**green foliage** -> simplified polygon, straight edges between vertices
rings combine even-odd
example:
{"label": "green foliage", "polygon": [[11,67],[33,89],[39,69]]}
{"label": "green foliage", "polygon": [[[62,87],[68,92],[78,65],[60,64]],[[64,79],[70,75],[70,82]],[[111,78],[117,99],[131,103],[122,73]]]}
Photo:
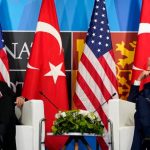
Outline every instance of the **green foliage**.
{"label": "green foliage", "polygon": [[102,125],[100,120],[97,118],[93,112],[89,112],[84,110],[69,110],[71,111],[61,112],[57,113],[55,117],[56,117],[56,121],[55,119],[54,124],[52,127],[52,130],[53,134],[58,135],[64,134],[65,133],[74,132],[78,132],[83,134],[84,133],[90,133],[94,134],[103,135],[104,126]]}

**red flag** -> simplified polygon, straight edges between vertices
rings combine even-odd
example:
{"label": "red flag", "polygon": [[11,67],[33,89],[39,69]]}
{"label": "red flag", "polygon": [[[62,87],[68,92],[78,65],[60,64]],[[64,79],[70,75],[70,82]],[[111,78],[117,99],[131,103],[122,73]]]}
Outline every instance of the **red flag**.
{"label": "red flag", "polygon": [[110,33],[108,25],[107,14],[104,0],[95,0],[95,2],[92,16],[91,21],[86,40],[84,51],[80,60],[79,65],[77,76],[76,89],[74,97],[74,101],[76,106],[81,109],[85,109],[90,111],[93,112],[96,110],[96,115],[102,120],[103,126],[104,124],[106,136],[105,137],[100,139],[100,142],[102,150],[107,150],[108,148],[108,135],[107,137],[108,129],[108,101],[115,92],[117,98],[117,89],[116,70],[114,58],[113,53]]}
{"label": "red flag", "polygon": [[6,51],[4,47],[4,46],[2,39],[3,41],[2,36],[1,24],[0,27],[0,81],[3,81],[7,83],[10,88],[10,83],[9,68],[8,59]]}
{"label": "red flag", "polygon": [[[40,94],[40,92],[44,93],[60,110],[68,110],[68,99],[67,94],[66,79],[64,61],[64,55],[62,47],[62,43],[60,35],[59,27],[56,12],[54,0],[43,0],[42,3],[39,17],[36,31],[31,51],[26,74],[23,88],[22,95],[28,99],[42,99],[44,102],[45,113],[46,119],[46,133],[51,131],[51,127],[55,118],[55,114],[57,113],[57,109],[46,99]],[[57,140],[51,139],[49,141],[49,137],[46,136],[46,145],[48,149],[58,150],[63,145],[65,141],[56,139]]]}
{"label": "red flag", "polygon": [[[147,65],[148,59],[150,56],[150,43],[149,45],[150,39],[150,8],[150,1],[148,0],[143,0],[142,3],[141,15],[139,28],[138,35],[137,45],[136,47],[134,61],[132,73],[132,83],[136,80],[141,72],[142,71],[147,69]],[[147,81],[143,81],[146,82],[148,82]],[[147,80],[150,81],[149,79]]]}

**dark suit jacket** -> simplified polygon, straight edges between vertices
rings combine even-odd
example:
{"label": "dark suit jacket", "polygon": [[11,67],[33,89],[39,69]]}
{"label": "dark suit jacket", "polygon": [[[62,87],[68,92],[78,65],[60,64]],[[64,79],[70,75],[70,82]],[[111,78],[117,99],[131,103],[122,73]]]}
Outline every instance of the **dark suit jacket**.
{"label": "dark suit jacket", "polygon": [[16,97],[12,90],[8,87],[6,83],[0,81],[0,123],[4,123],[7,124],[10,118],[14,113],[14,108],[15,104],[14,104]]}
{"label": "dark suit jacket", "polygon": [[136,123],[138,123],[138,126],[139,124],[142,130],[144,138],[145,137],[150,137],[150,83],[148,83],[144,85],[144,89],[143,90],[139,92],[139,86],[136,86],[132,85],[131,88],[130,93],[128,99],[130,101],[136,103],[136,115],[135,120],[136,118]]}
{"label": "dark suit jacket", "polygon": [[2,136],[3,140],[3,149],[6,150],[16,150],[15,137],[15,128],[16,122],[15,109],[15,105],[14,103],[16,99],[16,97],[12,90],[8,87],[6,83],[0,81],[0,136]]}

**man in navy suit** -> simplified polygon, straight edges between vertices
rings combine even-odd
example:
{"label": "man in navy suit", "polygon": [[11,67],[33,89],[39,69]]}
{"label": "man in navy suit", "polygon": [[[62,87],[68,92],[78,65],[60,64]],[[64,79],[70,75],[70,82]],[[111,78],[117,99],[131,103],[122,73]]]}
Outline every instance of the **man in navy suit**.
{"label": "man in navy suit", "polygon": [[[128,100],[133,102],[136,103],[136,112],[134,118],[135,116],[135,129],[134,134],[133,141],[132,145],[131,150],[143,150],[145,149],[143,146],[144,141],[147,141],[147,150],[150,150],[150,146],[148,146],[150,141],[150,82],[146,83],[144,86],[143,90],[140,91],[140,84],[142,80],[148,78],[150,75],[150,60],[148,64],[147,70],[143,70],[143,72],[139,75],[138,79],[134,81],[134,83],[131,87],[131,89],[129,95]],[[144,140],[144,139],[148,139],[149,140]]]}
{"label": "man in navy suit", "polygon": [[16,116],[15,115],[15,105],[18,105],[16,106],[20,107],[22,106],[24,102],[24,98],[20,97],[16,97],[15,93],[11,90],[5,82],[0,81],[0,149],[5,150],[16,150],[15,133],[16,130],[14,129],[17,127],[15,127],[17,120]]}

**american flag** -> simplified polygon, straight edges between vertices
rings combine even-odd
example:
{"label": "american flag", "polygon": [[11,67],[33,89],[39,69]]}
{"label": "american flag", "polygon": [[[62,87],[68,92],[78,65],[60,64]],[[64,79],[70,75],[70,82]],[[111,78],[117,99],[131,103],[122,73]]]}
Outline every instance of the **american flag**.
{"label": "american flag", "polygon": [[10,81],[9,70],[8,59],[6,51],[4,47],[3,38],[2,37],[2,33],[1,24],[0,27],[0,81],[3,81],[7,83],[10,88]]}
{"label": "american flag", "polygon": [[[116,68],[113,53],[111,39],[110,32],[108,24],[106,8],[104,0],[95,0],[95,2],[90,25],[87,35],[84,51],[80,60],[79,65],[77,76],[76,89],[74,97],[74,101],[76,106],[80,109],[85,109],[94,112],[95,110],[96,115],[100,118],[105,128],[105,135],[108,135],[108,101],[114,93],[116,93],[115,97],[117,98],[118,96],[117,91]],[[104,150],[108,149],[108,136],[103,137],[105,138],[101,138],[100,143],[102,150]]]}

